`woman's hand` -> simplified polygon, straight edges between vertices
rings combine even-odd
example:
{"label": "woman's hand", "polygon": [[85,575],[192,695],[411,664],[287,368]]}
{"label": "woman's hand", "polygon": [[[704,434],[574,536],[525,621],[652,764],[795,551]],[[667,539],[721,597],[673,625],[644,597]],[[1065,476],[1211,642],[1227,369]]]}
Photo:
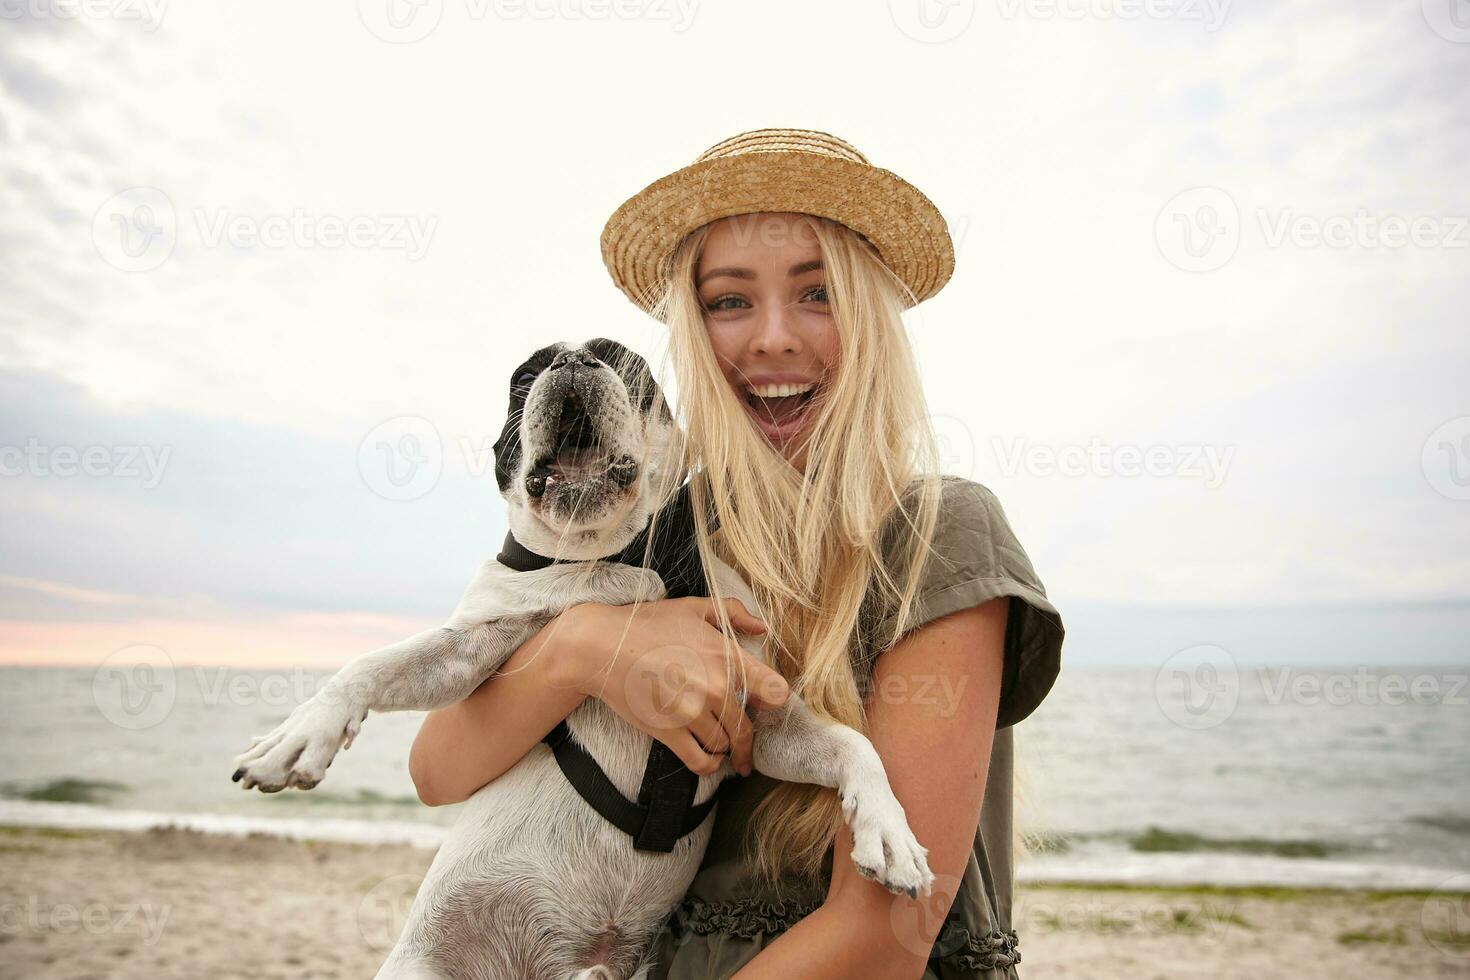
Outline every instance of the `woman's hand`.
{"label": "woman's hand", "polygon": [[[732,768],[746,776],[751,770],[752,722],[737,697],[742,684],[748,692],[748,706],[759,711],[784,704],[790,688],[778,672],[740,648],[719,629],[715,603],[712,599],[689,597],[626,606],[591,603],[576,605],[562,615],[575,638],[567,645],[578,652],[566,666],[568,683],[584,694],[600,698],[629,723],[671,748],[691,771],[701,775],[714,774],[722,763],[721,755],[729,751]],[[762,634],[767,627],[737,600],[728,599],[725,606],[732,626],[742,634]]]}

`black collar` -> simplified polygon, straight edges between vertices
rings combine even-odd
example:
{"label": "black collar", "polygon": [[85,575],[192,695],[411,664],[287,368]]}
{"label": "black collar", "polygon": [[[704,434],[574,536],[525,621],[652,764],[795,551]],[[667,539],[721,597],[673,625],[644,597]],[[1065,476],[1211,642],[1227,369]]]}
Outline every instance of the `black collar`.
{"label": "black collar", "polygon": [[[649,565],[663,580],[668,598],[710,595],[703,575],[695,540],[694,514],[689,495],[689,484],[684,483],[659,513],[655,541]],[[554,564],[569,564],[581,561],[549,557],[532,551],[519,542],[509,531],[496,561],[516,571],[530,571],[542,569]],[[629,544],[619,551],[596,560],[621,563],[643,568],[650,527],[646,525]]]}

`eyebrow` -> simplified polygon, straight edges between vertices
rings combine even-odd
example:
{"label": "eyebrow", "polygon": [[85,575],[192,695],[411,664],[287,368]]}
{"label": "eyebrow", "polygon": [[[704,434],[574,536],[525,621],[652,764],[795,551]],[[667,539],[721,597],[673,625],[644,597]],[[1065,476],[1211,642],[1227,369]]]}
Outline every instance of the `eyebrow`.
{"label": "eyebrow", "polygon": [[[696,285],[701,285],[709,279],[719,277],[727,277],[748,280],[756,278],[756,274],[749,269],[733,267],[721,267],[710,270],[699,277]],[[805,273],[823,268],[822,260],[818,259],[799,263],[788,270],[787,277],[794,277]]]}

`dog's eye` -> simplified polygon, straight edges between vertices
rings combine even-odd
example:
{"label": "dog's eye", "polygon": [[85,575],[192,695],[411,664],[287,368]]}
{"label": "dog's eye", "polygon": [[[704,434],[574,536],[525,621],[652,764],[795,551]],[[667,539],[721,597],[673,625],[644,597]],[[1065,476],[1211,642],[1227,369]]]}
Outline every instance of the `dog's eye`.
{"label": "dog's eye", "polygon": [[530,371],[523,371],[516,376],[513,382],[513,386],[518,388],[525,387],[530,387],[535,381],[538,376],[536,372]]}

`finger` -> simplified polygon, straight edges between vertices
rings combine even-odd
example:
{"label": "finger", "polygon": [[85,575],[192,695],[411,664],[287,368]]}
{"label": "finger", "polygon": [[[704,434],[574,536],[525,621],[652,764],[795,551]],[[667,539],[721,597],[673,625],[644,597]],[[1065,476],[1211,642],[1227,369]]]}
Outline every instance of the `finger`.
{"label": "finger", "polygon": [[[740,600],[731,598],[724,600],[725,609],[732,626],[739,632],[749,634],[767,632],[768,626],[763,621],[749,612]],[[707,621],[718,629],[719,625],[718,614],[712,603],[707,607],[705,617]]]}
{"label": "finger", "polygon": [[689,729],[706,752],[711,755],[728,753],[731,739],[722,721],[712,713],[705,713],[691,723]]}
{"label": "finger", "polygon": [[691,771],[699,775],[710,775],[717,771],[722,763],[722,757],[713,755],[703,750],[694,736],[686,728],[670,733],[669,740],[660,739],[676,754]]}
{"label": "finger", "polygon": [[753,724],[744,709],[734,712],[734,720],[725,722],[725,730],[730,740],[729,755],[730,763],[735,770],[743,775],[749,775],[753,766]]}
{"label": "finger", "polygon": [[747,707],[760,710],[767,710],[784,705],[790,696],[789,685],[779,672],[752,656],[742,651],[746,676],[747,694]]}

